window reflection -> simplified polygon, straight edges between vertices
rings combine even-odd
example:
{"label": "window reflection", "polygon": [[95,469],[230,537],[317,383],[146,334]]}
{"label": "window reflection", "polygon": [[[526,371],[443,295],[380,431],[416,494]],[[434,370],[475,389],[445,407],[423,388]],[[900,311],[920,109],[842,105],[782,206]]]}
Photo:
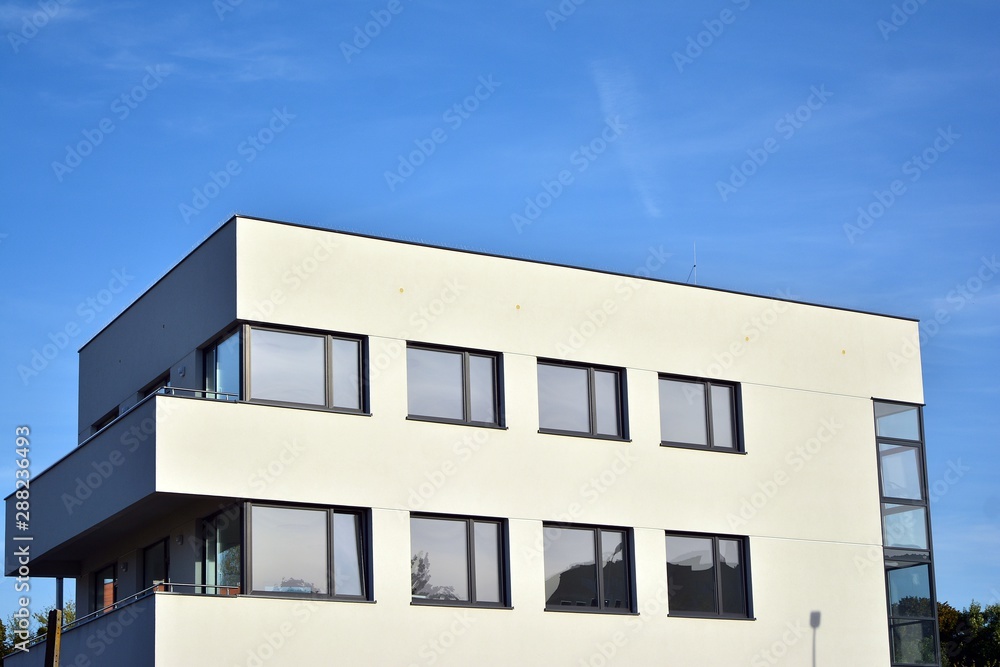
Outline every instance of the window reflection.
{"label": "window reflection", "polygon": [[501,603],[500,558],[500,523],[476,521],[474,525],[475,557],[475,585],[477,601],[484,602]]}
{"label": "window reflection", "polygon": [[360,379],[361,345],[360,341],[346,339],[332,338],[333,386],[333,405],[339,408],[357,410],[361,410],[361,392]]}
{"label": "window reflection", "polygon": [[733,421],[733,411],[735,404],[733,387],[712,384],[711,390],[712,425],[713,447],[731,448],[735,446],[733,435],[735,431]]}
{"label": "window reflection", "polygon": [[495,394],[497,385],[496,379],[495,358],[481,355],[469,355],[470,369],[469,377],[470,387],[471,420],[476,422],[497,423],[496,404]]}
{"label": "window reflection", "polygon": [[926,524],[926,508],[907,505],[883,504],[883,528],[884,546],[888,547],[918,549],[925,550],[929,549]]}
{"label": "window reflection", "polygon": [[297,593],[327,594],[327,511],[254,506],[251,513],[252,555],[252,587],[254,591]]}
{"label": "window reflection", "polygon": [[205,591],[210,594],[227,594],[240,592],[242,564],[242,555],[241,512],[238,506],[217,515],[205,523],[205,583],[214,586]]}
{"label": "window reflection", "polygon": [[408,410],[411,415],[434,417],[459,420],[464,419],[463,379],[462,358],[461,353],[439,351],[409,347],[407,351],[407,372]]}
{"label": "window reflection", "polygon": [[919,409],[915,406],[894,404],[881,402],[874,402],[877,436],[920,441]]}
{"label": "window reflection", "polygon": [[537,369],[538,381],[540,427],[547,429],[582,432],[590,432],[588,372],[585,368],[539,364]]}
{"label": "window reflection", "polygon": [[717,612],[715,562],[712,539],[705,537],[668,536],[666,542],[668,578],[669,605],[672,612],[694,612],[713,613]]}
{"label": "window reflection", "polygon": [[411,588],[413,597],[440,600],[469,601],[468,580],[468,569],[467,524],[463,521],[411,517]]}
{"label": "window reflection", "polygon": [[670,442],[700,445],[708,445],[706,409],[704,384],[664,379],[660,379],[660,404],[661,438],[663,442]]}
{"label": "window reflection", "polygon": [[880,442],[879,447],[881,464],[882,486],[882,495],[887,497],[920,500],[923,496],[921,485],[922,476],[918,449],[914,447],[890,444]]}
{"label": "window reflection", "polygon": [[597,582],[597,572],[595,560],[595,531],[586,529],[560,528],[550,526],[545,528],[546,539],[544,557],[546,602],[547,606],[571,606],[598,607]]}
{"label": "window reflection", "polygon": [[887,563],[887,570],[890,604],[890,616],[897,617],[920,618],[933,618],[935,614],[930,592],[930,568],[929,564]]}
{"label": "window reflection", "polygon": [[325,338],[318,336],[254,329],[251,333],[250,356],[250,378],[251,398],[314,405],[326,405],[326,383]]}
{"label": "window reflection", "polygon": [[362,566],[361,517],[355,513],[334,513],[334,590],[337,595],[362,596],[364,592]]}
{"label": "window reflection", "polygon": [[207,397],[222,400],[237,400],[240,396],[240,370],[241,366],[240,347],[240,335],[237,331],[213,347],[208,349],[205,356],[205,389],[212,393]]}

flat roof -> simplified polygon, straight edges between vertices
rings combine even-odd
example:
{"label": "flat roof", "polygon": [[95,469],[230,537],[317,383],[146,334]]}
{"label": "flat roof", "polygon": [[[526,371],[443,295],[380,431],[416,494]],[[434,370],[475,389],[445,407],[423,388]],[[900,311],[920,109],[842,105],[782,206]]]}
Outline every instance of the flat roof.
{"label": "flat roof", "polygon": [[918,318],[888,314],[812,302],[702,285],[690,284],[666,279],[640,276],[633,274],[535,259],[531,259],[483,251],[466,249],[344,230],[235,213],[211,232],[172,267],[79,348],[78,352],[83,350],[135,304],[140,299],[179,267],[181,263],[229,225],[234,223],[240,218],[303,229],[327,232],[380,241],[447,251],[576,270],[684,287],[765,299],[827,309],[915,322],[919,322]]}

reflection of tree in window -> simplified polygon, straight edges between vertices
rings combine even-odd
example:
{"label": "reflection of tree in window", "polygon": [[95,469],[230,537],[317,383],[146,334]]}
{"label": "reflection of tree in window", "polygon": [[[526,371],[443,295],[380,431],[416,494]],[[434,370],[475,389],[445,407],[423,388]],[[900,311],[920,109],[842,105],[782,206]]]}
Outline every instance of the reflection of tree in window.
{"label": "reflection of tree in window", "polygon": [[455,591],[454,586],[436,586],[429,584],[432,577],[430,570],[431,566],[429,555],[425,551],[421,551],[411,557],[411,594],[415,597],[444,600],[460,600]]}

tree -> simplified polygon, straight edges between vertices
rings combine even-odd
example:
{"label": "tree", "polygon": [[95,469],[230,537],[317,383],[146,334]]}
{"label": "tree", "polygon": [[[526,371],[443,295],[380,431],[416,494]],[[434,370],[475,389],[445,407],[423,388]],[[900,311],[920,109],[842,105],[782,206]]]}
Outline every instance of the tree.
{"label": "tree", "polygon": [[1000,603],[995,603],[984,608],[974,599],[966,609],[959,611],[946,602],[938,604],[939,633],[943,667],[1000,667]]}
{"label": "tree", "polygon": [[[12,613],[6,620],[0,619],[0,656],[5,656],[15,651],[15,647],[21,640],[15,633],[19,624]],[[32,614],[29,628],[30,636],[46,634],[47,630],[49,612],[56,608],[53,604]],[[63,625],[76,621],[76,607],[74,601],[70,601],[63,607]]]}

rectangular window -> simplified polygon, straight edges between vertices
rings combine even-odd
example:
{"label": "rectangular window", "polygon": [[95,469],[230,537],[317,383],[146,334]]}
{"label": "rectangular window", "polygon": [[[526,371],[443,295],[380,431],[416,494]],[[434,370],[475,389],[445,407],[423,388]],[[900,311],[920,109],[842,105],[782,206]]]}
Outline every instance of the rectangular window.
{"label": "rectangular window", "polygon": [[605,528],[558,524],[544,524],[544,561],[546,608],[553,610],[595,611],[619,613],[632,613],[634,582],[629,530],[619,528]]}
{"label": "rectangular window", "polygon": [[669,609],[671,615],[709,617],[750,618],[749,592],[748,547],[747,538],[739,537],[693,534],[668,534],[666,540]]}
{"label": "rectangular window", "polygon": [[165,538],[143,550],[143,590],[150,588],[158,582],[168,581],[169,559],[169,541]]}
{"label": "rectangular window", "polygon": [[117,582],[116,575],[117,569],[114,563],[103,568],[95,573],[94,584],[94,592],[93,611],[99,612],[112,606],[117,600]]}
{"label": "rectangular window", "polygon": [[409,416],[449,422],[497,426],[502,425],[499,382],[500,372],[500,360],[498,355],[476,352],[422,347],[411,345],[407,347],[407,391]]}
{"label": "rectangular window", "polygon": [[875,427],[880,484],[883,544],[892,665],[937,665],[939,653],[926,474],[921,409],[917,405],[875,400],[874,405]]}
{"label": "rectangular window", "polygon": [[713,449],[728,451],[742,451],[738,428],[738,385],[712,381],[661,376],[659,380],[660,419],[661,443],[667,445]]}
{"label": "rectangular window", "polygon": [[208,398],[231,401],[239,400],[241,393],[240,385],[241,381],[241,361],[240,332],[236,331],[228,335],[219,342],[205,350],[205,387]]}
{"label": "rectangular window", "polygon": [[205,521],[203,528],[205,551],[205,574],[206,594],[237,595],[242,591],[242,509],[238,506],[233,506]]}
{"label": "rectangular window", "polygon": [[308,406],[351,411],[363,411],[362,372],[362,340],[323,334],[302,333],[256,328],[249,328],[248,390],[249,400]]}
{"label": "rectangular window", "polygon": [[262,594],[366,599],[366,540],[363,515],[358,511],[323,508],[251,505],[248,527],[250,537],[249,566],[251,592]]}
{"label": "rectangular window", "polygon": [[423,604],[450,604],[492,606],[509,606],[506,583],[505,526],[501,520],[413,515],[410,520],[411,538],[411,590],[413,602]]}
{"label": "rectangular window", "polygon": [[624,370],[560,364],[538,361],[537,371],[540,431],[547,432],[617,438],[626,438]]}

